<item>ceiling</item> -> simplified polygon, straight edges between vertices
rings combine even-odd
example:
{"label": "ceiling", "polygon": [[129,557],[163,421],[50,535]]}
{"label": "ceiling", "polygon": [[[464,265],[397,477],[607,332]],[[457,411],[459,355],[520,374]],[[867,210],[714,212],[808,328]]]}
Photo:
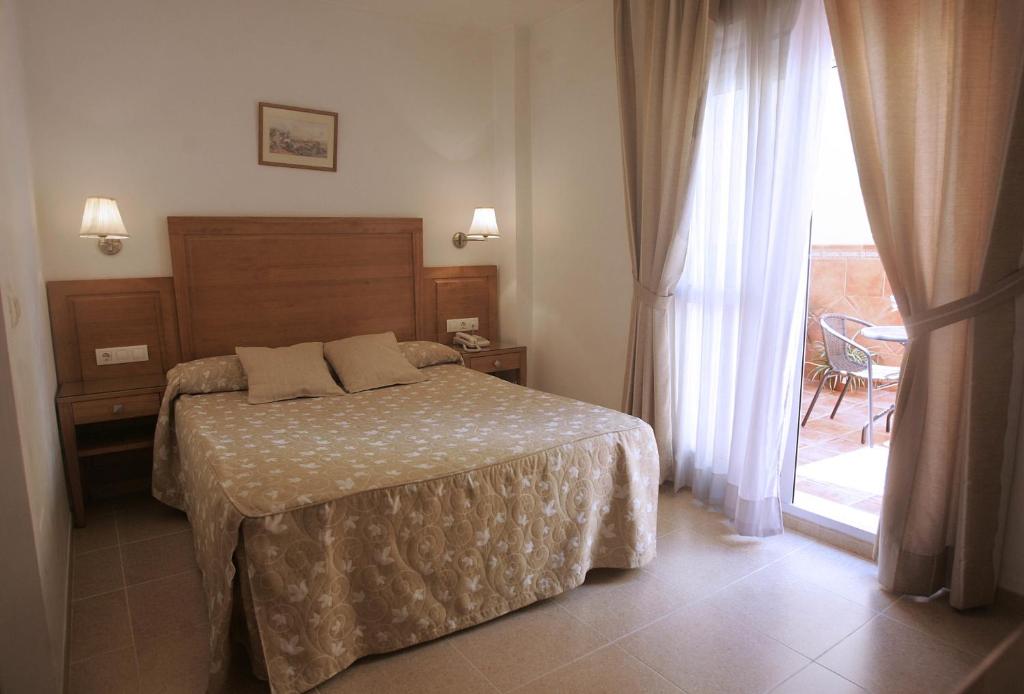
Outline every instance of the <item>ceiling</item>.
{"label": "ceiling", "polygon": [[528,25],[543,19],[579,2],[581,0],[331,0],[352,8],[391,16],[458,27],[470,27],[488,30],[495,30],[515,25]]}

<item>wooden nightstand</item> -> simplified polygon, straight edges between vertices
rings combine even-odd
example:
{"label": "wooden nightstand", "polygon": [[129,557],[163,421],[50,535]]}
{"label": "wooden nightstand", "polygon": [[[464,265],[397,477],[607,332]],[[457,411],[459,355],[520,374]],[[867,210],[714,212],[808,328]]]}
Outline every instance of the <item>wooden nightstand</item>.
{"label": "wooden nightstand", "polygon": [[466,350],[454,345],[463,356],[466,366],[478,371],[491,374],[514,383],[525,386],[527,382],[527,350],[525,346],[494,344],[479,351]]}
{"label": "wooden nightstand", "polygon": [[155,426],[166,381],[162,376],[149,375],[79,383],[66,383],[59,386],[56,403],[64,460],[65,472],[75,526],[85,526],[85,493],[83,481],[83,466],[87,464],[99,466],[116,455],[135,451],[139,455],[151,455]]}

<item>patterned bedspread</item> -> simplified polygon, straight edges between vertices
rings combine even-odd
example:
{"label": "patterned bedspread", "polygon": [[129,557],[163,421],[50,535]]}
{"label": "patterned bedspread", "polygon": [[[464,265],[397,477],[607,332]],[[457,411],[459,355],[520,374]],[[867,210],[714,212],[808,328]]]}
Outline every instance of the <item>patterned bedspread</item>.
{"label": "patterned bedspread", "polygon": [[398,649],[480,623],[581,584],[590,567],[639,567],[654,558],[658,457],[652,431],[643,421],[614,411],[520,387],[454,364],[428,367],[429,381],[351,395],[248,405],[243,374],[232,356],[182,364],[171,371],[157,428],[152,492],[159,499],[189,513],[207,597],[211,628],[211,692],[222,688],[226,673],[237,551],[252,640],[276,694],[307,691],[365,655]]}

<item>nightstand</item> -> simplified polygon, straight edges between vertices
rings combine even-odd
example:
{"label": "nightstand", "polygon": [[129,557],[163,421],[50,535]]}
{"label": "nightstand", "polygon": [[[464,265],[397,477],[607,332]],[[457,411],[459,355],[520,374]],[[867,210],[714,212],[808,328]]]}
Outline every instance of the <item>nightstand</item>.
{"label": "nightstand", "polygon": [[65,473],[75,526],[80,527],[86,525],[85,490],[83,476],[85,466],[95,466],[98,471],[117,456],[134,452],[138,456],[151,456],[156,421],[165,385],[163,376],[147,375],[94,381],[86,383],[65,383],[59,386],[56,398],[57,413],[64,459]]}
{"label": "nightstand", "polygon": [[525,346],[497,344],[492,342],[491,346],[477,351],[465,350],[457,345],[453,345],[462,355],[467,367],[481,372],[488,373],[514,383],[525,386],[527,382],[527,350]]}

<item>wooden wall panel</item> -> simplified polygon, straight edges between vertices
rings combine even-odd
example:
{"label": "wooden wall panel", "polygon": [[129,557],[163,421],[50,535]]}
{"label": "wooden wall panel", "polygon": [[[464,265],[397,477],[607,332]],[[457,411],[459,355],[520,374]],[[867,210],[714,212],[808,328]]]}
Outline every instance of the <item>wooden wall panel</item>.
{"label": "wooden wall panel", "polygon": [[[97,280],[54,281],[47,283],[54,353],[59,383],[88,383],[101,380],[150,376],[161,377],[180,360],[173,283],[170,277]],[[97,366],[95,349],[138,345],[148,345],[149,361]]]}
{"label": "wooden wall panel", "polygon": [[421,313],[421,338],[451,344],[455,333],[447,333],[446,324],[447,319],[478,317],[480,321],[479,333],[495,342],[500,339],[498,316],[497,267],[492,265],[481,266],[424,267],[423,303]]}

